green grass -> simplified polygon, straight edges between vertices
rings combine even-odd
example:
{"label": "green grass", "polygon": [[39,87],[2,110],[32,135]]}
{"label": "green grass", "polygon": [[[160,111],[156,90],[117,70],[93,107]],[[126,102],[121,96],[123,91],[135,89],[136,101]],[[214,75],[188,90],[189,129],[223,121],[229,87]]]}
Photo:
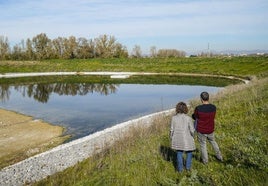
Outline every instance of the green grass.
{"label": "green grass", "polygon": [[[171,116],[159,118],[148,128],[133,128],[129,134],[110,148],[105,149],[102,153],[96,155],[76,165],[37,183],[35,185],[156,185],[267,185],[268,181],[268,139],[267,135],[268,131],[267,119],[268,115],[268,57],[235,57],[231,58],[200,58],[136,59],[103,59],[81,60],[57,60],[29,62],[0,61],[0,73],[16,72],[71,71],[115,71],[150,72],[175,72],[229,75],[254,79],[250,84],[231,85],[210,99],[218,108],[216,122],[216,137],[224,157],[224,164],[217,161],[211,148],[208,143],[209,163],[206,167],[199,160],[200,153],[198,145],[193,160],[192,171],[179,174],[175,171],[175,153],[170,149],[169,130]],[[132,78],[125,81],[134,82],[138,80],[146,83],[156,81],[153,77],[148,79]],[[190,114],[195,106],[199,104],[199,100],[192,100]],[[167,82],[175,77],[163,76],[160,81]],[[82,79],[76,78],[69,81],[78,82]],[[25,78],[20,81],[25,82],[34,80]],[[14,81],[10,80],[2,80],[1,85],[6,81]],[[197,79],[193,79],[193,83],[197,82]],[[41,81],[46,82],[48,77]],[[92,81],[98,82],[98,78]],[[202,81],[208,83],[208,79]]]}
{"label": "green grass", "polygon": [[234,57],[230,58],[226,57],[216,58],[148,58],[128,59],[130,58],[122,59],[101,59],[79,60],[57,60],[35,61],[0,61],[0,73],[15,72],[37,72],[60,71],[74,71],[78,72],[93,71],[114,71],[118,72],[122,71],[139,72],[153,72],[176,73],[180,72],[189,73],[218,74],[216,75],[233,75],[243,77],[248,77],[255,75],[260,77],[267,76],[268,66],[268,57]]}
{"label": "green grass", "polygon": [[[119,141],[112,147],[62,172],[56,174],[35,184],[38,185],[143,185],[249,185],[267,185],[268,181],[268,158],[267,154],[268,146],[268,139],[267,135],[268,129],[267,121],[268,117],[268,78],[257,80],[247,85],[236,85],[230,86],[216,95],[211,100],[218,108],[216,123],[216,137],[224,157],[223,163],[217,161],[209,144],[208,143],[209,159],[209,165],[203,165],[199,160],[199,145],[194,155],[192,168],[192,172],[184,172],[180,174],[176,172],[174,167],[175,161],[175,154],[170,148],[169,134],[170,117],[163,117],[156,119],[151,127],[147,128],[133,128],[131,132],[123,140]],[[191,103],[191,111],[200,102],[194,99]]]}
{"label": "green grass", "polygon": [[239,80],[223,78],[203,77],[180,76],[176,75],[170,76],[172,75],[149,75],[151,76],[135,75],[131,76],[125,79],[113,79],[108,76],[87,76],[89,75],[84,76],[78,75],[80,76],[49,76],[31,77],[9,78],[0,78],[0,83],[2,86],[13,85],[29,84],[36,83],[44,84],[55,83],[65,83],[74,84],[78,83],[101,84],[165,84],[188,85],[197,85],[216,86],[221,87],[233,84],[241,83],[241,81]]}

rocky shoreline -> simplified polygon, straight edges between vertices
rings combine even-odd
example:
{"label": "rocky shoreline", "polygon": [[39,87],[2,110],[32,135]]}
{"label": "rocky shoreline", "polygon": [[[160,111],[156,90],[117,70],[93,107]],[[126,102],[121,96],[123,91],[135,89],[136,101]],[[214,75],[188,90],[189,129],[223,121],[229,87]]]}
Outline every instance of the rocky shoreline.
{"label": "rocky shoreline", "polygon": [[81,161],[93,155],[93,154],[101,152],[105,148],[109,147],[115,142],[123,137],[134,127],[143,127],[150,126],[154,121],[160,117],[165,117],[170,114],[175,110],[173,109],[149,115],[122,123],[118,124],[114,126],[79,139],[58,146],[50,150],[34,156],[29,158],[10,166],[3,168],[0,172],[0,185],[6,186],[23,185],[31,183],[42,179],[57,172],[62,171],[67,168],[72,166]]}

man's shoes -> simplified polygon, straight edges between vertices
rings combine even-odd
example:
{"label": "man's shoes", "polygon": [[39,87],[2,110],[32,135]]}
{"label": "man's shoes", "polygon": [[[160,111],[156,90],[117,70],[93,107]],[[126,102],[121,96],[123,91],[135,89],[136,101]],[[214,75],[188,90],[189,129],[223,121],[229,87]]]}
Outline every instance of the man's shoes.
{"label": "man's shoes", "polygon": [[223,162],[223,157],[221,155],[217,155],[219,156],[216,156],[217,160],[221,162]]}

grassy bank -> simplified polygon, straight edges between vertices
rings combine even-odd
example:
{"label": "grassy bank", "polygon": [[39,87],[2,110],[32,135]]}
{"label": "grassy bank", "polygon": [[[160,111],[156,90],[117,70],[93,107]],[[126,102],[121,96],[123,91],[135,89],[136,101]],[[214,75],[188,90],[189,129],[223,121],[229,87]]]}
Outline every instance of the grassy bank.
{"label": "grassy bank", "polygon": [[142,58],[134,59],[136,58],[128,59],[130,58],[122,59],[101,59],[79,60],[59,60],[37,61],[0,61],[0,73],[17,72],[44,72],[67,71],[83,72],[88,71],[110,71],[119,72],[123,71],[138,72],[163,72],[176,73],[180,72],[189,73],[217,74],[218,75],[233,75],[243,77],[249,77],[253,75],[261,77],[262,76],[267,76],[268,66],[268,57],[229,57],[201,58],[195,57],[197,58]]}
{"label": "grassy bank", "polygon": [[110,76],[90,76],[84,75],[86,76],[77,75],[79,76],[51,76],[31,77],[9,78],[0,78],[0,89],[2,85],[6,87],[13,85],[18,85],[38,83],[41,84],[64,83],[73,84],[85,83],[92,84],[151,84],[158,84],[191,85],[197,85],[212,86],[223,87],[228,85],[241,83],[242,81],[234,79],[223,78],[219,77],[206,77],[173,75],[133,75],[126,79],[110,78]]}
{"label": "grassy bank", "polygon": [[[156,119],[151,128],[133,128],[133,131],[124,139],[118,142],[113,147],[70,168],[60,173],[53,175],[35,185],[175,185],[179,184],[184,185],[267,185],[268,171],[268,139],[267,135],[268,129],[267,121],[268,117],[268,78],[256,80],[246,85],[233,85],[228,87],[210,99],[218,108],[216,124],[216,137],[224,157],[224,163],[217,162],[212,150],[208,145],[210,163],[205,166],[199,160],[199,148],[195,153],[193,160],[192,171],[179,174],[175,171],[175,153],[170,149],[168,132],[169,134],[170,117],[164,117]],[[191,111],[200,102],[194,99],[191,103]]]}

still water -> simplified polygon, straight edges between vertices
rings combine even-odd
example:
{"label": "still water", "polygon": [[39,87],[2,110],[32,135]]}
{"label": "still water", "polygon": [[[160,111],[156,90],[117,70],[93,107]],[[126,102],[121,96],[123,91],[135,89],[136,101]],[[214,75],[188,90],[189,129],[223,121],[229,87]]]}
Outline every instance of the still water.
{"label": "still water", "polygon": [[66,133],[72,135],[71,140],[79,138],[122,122],[152,113],[168,109],[174,108],[178,101],[182,101],[186,102],[190,99],[199,96],[200,92],[205,91],[212,93],[216,92],[221,88],[217,87],[203,86],[174,85],[136,84],[94,84],[78,83],[74,84],[62,83],[54,83],[52,84],[46,84],[14,85],[6,87],[1,86],[1,92],[0,108],[11,110],[24,114],[29,115],[36,119],[40,119],[53,124],[62,126],[66,128]]}

